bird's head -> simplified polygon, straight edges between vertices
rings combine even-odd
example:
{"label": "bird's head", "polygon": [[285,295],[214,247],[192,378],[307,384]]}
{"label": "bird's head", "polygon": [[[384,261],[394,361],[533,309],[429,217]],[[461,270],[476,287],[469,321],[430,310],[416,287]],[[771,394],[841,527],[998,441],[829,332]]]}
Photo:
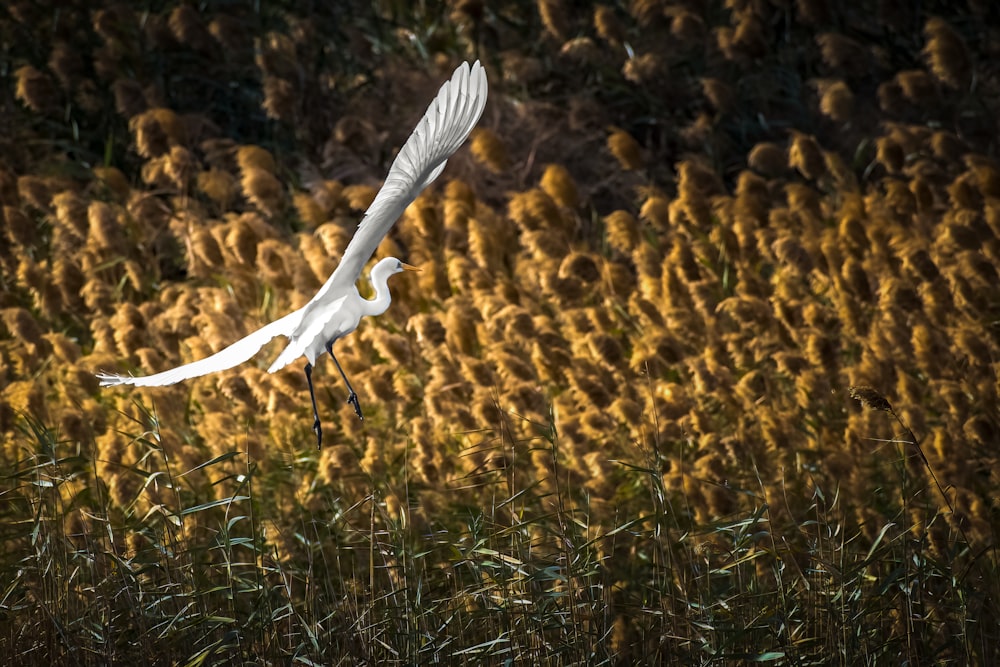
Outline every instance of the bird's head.
{"label": "bird's head", "polygon": [[379,261],[373,269],[372,276],[379,275],[384,275],[387,277],[405,271],[420,271],[419,268],[408,264],[394,257],[388,257]]}

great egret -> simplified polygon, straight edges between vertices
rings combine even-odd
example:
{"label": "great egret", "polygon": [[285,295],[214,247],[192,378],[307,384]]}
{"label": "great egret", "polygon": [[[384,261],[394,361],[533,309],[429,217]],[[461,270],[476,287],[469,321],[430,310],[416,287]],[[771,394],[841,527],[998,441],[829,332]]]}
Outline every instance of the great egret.
{"label": "great egret", "polygon": [[313,366],[324,350],[330,354],[348,389],[350,402],[359,418],[364,419],[358,398],[333,352],[333,342],[356,329],[362,317],[383,314],[392,300],[386,283],[390,275],[414,268],[391,256],[377,263],[369,275],[376,294],[372,300],[362,299],[355,284],[363,267],[400,215],[422,190],[435,180],[444,168],[447,160],[464,142],[480,118],[487,99],[487,78],[482,65],[477,61],[471,67],[463,62],[442,86],[423,117],[394,160],[382,187],[365,213],[337,268],[315,296],[303,307],[267,325],[209,357],[150,376],[136,377],[101,373],[97,375],[101,385],[161,386],[231,368],[251,358],[268,342],[279,335],[287,336],[289,343],[267,371],[272,374],[302,356],[307,358],[305,369],[314,415],[314,425],[318,446],[322,446],[322,432],[312,380]]}

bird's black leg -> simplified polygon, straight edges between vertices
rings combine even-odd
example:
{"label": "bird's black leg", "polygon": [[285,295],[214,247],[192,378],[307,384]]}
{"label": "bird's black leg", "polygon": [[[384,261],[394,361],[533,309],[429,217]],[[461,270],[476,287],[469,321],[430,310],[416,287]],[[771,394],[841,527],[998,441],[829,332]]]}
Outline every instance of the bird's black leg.
{"label": "bird's black leg", "polygon": [[336,358],[333,352],[333,340],[327,342],[326,348],[334,362],[345,383],[349,392],[347,402],[353,406],[357,415],[361,421],[364,419],[357,396],[339,362]]}
{"label": "bird's black leg", "polygon": [[322,442],[322,430],[318,412],[313,383],[311,377],[313,367],[309,362],[305,366],[305,373],[306,377],[314,414],[314,419],[313,430],[317,437],[317,448],[321,450]]}

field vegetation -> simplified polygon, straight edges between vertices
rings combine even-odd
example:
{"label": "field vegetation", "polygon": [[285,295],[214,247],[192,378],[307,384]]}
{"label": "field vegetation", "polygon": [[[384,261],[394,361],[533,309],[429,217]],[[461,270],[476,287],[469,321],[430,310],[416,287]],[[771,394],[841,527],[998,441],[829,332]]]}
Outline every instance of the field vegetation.
{"label": "field vegetation", "polygon": [[[1000,11],[993,3],[793,0],[632,0],[594,5],[567,0],[299,2],[12,0],[0,14],[0,662],[24,665],[435,664],[1000,665],[1000,396],[1000,69]],[[325,359],[315,373],[325,446],[318,452],[301,365],[268,375],[278,343],[237,369],[160,389],[99,388],[95,372],[154,373],[207,355],[308,301],[331,272],[399,146],[456,63],[478,57],[490,75],[490,101],[478,128],[441,178],[408,209],[375,256],[396,255],[424,270],[393,279],[393,307],[338,344],[338,356],[358,392],[366,420],[356,419],[336,370]]]}

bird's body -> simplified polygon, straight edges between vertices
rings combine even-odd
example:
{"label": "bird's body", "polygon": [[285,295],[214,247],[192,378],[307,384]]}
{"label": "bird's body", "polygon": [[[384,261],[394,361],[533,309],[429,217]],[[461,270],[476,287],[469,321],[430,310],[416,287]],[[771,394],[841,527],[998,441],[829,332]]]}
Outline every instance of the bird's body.
{"label": "bird's body", "polygon": [[277,335],[285,335],[289,343],[267,371],[273,373],[305,355],[307,362],[305,369],[314,411],[314,429],[321,446],[321,430],[311,378],[312,367],[325,350],[331,355],[349,390],[349,399],[360,419],[362,414],[357,398],[331,348],[335,341],[356,329],[362,317],[380,315],[388,308],[391,298],[387,284],[388,276],[413,268],[394,258],[384,258],[373,268],[370,278],[377,294],[370,301],[362,298],[356,286],[361,270],[394,223],[415,197],[441,173],[448,159],[464,142],[482,114],[487,96],[487,79],[479,61],[470,66],[464,62],[444,85],[395,159],[383,185],[365,214],[336,269],[319,291],[305,306],[267,325],[209,357],[153,375],[141,377],[99,374],[101,385],[161,386],[231,368],[248,360]]}
{"label": "bird's body", "polygon": [[354,283],[347,288],[347,292],[335,301],[321,308],[309,308],[312,302],[295,313],[301,313],[299,323],[288,337],[290,342],[268,369],[268,373],[274,373],[304,355],[312,365],[326,349],[326,344],[340,338],[356,329],[362,317],[382,315],[388,308],[392,299],[387,287],[388,276],[411,267],[390,256],[380,261],[371,271],[371,281],[376,291],[375,297],[370,300],[362,298]]}

